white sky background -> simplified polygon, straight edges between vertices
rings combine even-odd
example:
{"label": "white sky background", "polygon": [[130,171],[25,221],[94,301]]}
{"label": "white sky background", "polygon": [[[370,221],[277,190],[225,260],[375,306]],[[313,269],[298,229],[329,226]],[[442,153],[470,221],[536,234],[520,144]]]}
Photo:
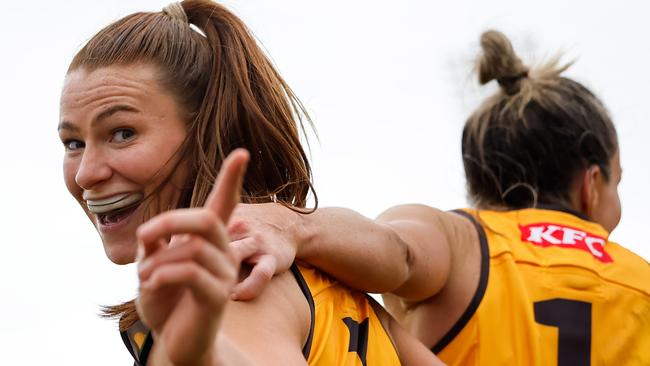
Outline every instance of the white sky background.
{"label": "white sky background", "polygon": [[[497,28],[509,35],[526,62],[561,50],[578,61],[566,74],[582,82],[604,100],[619,131],[624,177],[620,187],[624,217],[612,237],[649,260],[650,249],[645,228],[650,218],[648,152],[650,89],[650,22],[646,21],[650,5],[644,1],[398,1],[225,1],[245,21],[262,42],[283,75],[312,113],[321,141],[312,140],[312,159],[321,206],[342,205],[374,217],[387,206],[415,201],[446,209],[467,206],[460,154],[460,135],[464,119],[493,86],[478,88],[470,72],[481,30]],[[0,364],[53,365],[127,365],[132,364],[113,323],[97,318],[99,304],[113,304],[134,296],[136,287],[134,268],[113,266],[105,257],[99,238],[85,216],[68,194],[63,183],[61,165],[63,150],[56,133],[59,94],[68,62],[85,41],[110,22],[137,10],[159,11],[167,1],[42,1],[4,1],[0,15],[0,106],[4,138],[0,148],[2,207],[0,211]]]}

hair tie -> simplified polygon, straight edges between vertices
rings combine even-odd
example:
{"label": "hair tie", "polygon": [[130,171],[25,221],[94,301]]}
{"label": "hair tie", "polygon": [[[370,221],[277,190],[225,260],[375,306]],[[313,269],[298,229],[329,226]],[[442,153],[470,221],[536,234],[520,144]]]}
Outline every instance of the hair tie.
{"label": "hair tie", "polygon": [[180,2],[173,2],[163,8],[162,12],[172,18],[180,21],[184,23],[189,23],[187,15],[183,7]]}
{"label": "hair tie", "polygon": [[501,77],[496,79],[501,88],[505,91],[507,95],[513,95],[518,93],[520,89],[519,81],[524,78],[528,78],[528,70],[524,70],[518,74],[511,76],[507,76]]}

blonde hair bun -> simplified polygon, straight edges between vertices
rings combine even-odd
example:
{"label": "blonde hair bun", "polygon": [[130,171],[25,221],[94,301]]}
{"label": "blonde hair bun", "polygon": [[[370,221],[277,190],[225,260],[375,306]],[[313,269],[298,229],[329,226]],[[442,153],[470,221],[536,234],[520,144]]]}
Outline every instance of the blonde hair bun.
{"label": "blonde hair bun", "polygon": [[513,95],[519,92],[522,79],[527,77],[529,69],[516,54],[509,39],[501,32],[493,30],[488,30],[481,35],[480,40],[482,51],[478,58],[477,65],[479,81],[482,86],[492,80],[496,80],[506,94]]}

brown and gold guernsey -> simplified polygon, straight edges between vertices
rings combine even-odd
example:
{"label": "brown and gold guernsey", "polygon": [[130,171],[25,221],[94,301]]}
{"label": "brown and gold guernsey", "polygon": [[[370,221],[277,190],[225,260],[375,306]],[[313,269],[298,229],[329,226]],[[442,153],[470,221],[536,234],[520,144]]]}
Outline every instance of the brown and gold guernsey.
{"label": "brown and gold guernsey", "polygon": [[[394,346],[372,306],[378,306],[367,294],[350,289],[312,268],[294,265],[290,268],[310,306],[311,320],[309,337],[303,348],[303,355],[310,366],[398,366],[400,362]],[[140,321],[121,333],[124,343],[134,359],[134,366],[145,366],[150,351],[153,345],[153,338],[148,330]]]}
{"label": "brown and gold guernsey", "polygon": [[134,360],[133,366],[145,366],[150,352],[153,346],[153,338],[149,329],[140,321],[138,321],[126,330],[120,332],[123,341],[130,354],[131,354]]}
{"label": "brown and gold guernsey", "polygon": [[548,366],[627,365],[650,365],[650,265],[646,261],[617,244],[608,240],[608,233],[601,226],[571,213],[550,209],[524,209],[509,211],[483,211],[467,210],[456,211],[475,222],[481,241],[482,261],[481,276],[477,290],[471,304],[451,330],[432,350],[448,365],[541,365]]}
{"label": "brown and gold guernsey", "polygon": [[392,341],[384,328],[373,307],[374,300],[364,293],[353,291],[322,273],[312,268],[294,265],[292,270],[310,304],[312,317],[312,325],[309,339],[304,347],[303,352],[310,366],[378,366],[401,365]]}

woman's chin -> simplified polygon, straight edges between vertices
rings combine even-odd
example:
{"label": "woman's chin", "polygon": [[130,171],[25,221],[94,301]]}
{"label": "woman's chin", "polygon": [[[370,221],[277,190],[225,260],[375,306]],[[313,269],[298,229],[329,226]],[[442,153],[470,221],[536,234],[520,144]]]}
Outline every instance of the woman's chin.
{"label": "woman's chin", "polygon": [[105,253],[109,260],[116,264],[121,265],[129,264],[135,262],[136,252],[136,246],[134,242],[128,243],[108,243],[104,242]]}

